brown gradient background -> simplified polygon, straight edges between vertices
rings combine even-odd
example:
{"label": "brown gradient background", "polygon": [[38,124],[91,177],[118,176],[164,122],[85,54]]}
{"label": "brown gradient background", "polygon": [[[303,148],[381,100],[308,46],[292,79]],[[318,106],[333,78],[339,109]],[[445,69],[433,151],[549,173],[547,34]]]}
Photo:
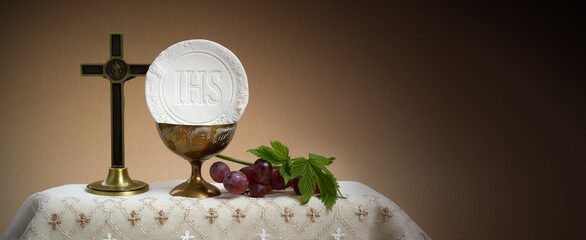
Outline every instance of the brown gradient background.
{"label": "brown gradient background", "polygon": [[[433,239],[575,239],[583,225],[584,182],[585,122],[584,44],[581,8],[560,5],[520,6],[508,4],[454,5],[411,3],[307,3],[279,1],[258,2],[124,1],[45,1],[34,3],[15,0],[0,7],[0,164],[0,234],[5,232],[21,203],[33,193],[65,184],[84,184],[104,178],[109,165],[110,149],[109,86],[106,80],[96,77],[80,77],[80,63],[104,63],[109,57],[109,32],[124,32],[124,57],[130,63],[151,63],[162,50],[181,40],[203,38],[213,40],[232,50],[241,60],[249,77],[250,101],[233,141],[224,154],[242,159],[255,160],[246,150],[277,138],[288,145],[296,157],[312,152],[338,158],[331,168],[338,179],[363,182],[398,203]],[[159,138],[144,97],[144,76],[126,83],[126,161],[133,178],[150,182],[184,179],[189,175],[188,163],[166,149]]]}

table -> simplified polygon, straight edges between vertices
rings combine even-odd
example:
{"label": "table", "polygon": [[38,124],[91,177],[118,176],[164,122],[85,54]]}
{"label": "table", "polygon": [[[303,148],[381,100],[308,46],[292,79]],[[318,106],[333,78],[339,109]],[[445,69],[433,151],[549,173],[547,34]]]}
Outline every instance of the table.
{"label": "table", "polygon": [[53,188],[34,194],[25,200],[5,235],[3,239],[160,239],[256,239],[260,240],[283,239],[431,239],[408,216],[405,212],[389,199],[362,183],[349,181],[339,181],[340,190],[347,199],[339,199],[330,212],[315,196],[305,205],[301,205],[299,199],[292,190],[274,191],[262,198],[255,198],[227,193],[221,184],[214,184],[223,192],[220,196],[202,199],[169,196],[170,189],[182,181],[168,181],[151,183],[148,193],[123,197],[113,197],[93,195],[84,191],[86,184],[72,184]]}

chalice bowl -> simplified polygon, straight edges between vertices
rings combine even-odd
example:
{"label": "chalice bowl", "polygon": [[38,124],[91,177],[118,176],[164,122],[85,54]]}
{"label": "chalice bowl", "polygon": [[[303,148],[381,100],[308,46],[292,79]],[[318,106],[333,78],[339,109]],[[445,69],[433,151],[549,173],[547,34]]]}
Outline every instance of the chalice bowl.
{"label": "chalice bowl", "polygon": [[236,123],[219,125],[181,125],[161,123],[157,123],[157,128],[161,138],[169,149],[183,158],[188,161],[191,166],[191,175],[187,181],[176,186],[171,190],[170,194],[174,196],[190,197],[195,198],[205,198],[220,195],[220,190],[216,187],[203,179],[201,169],[203,162],[209,159],[225,149],[228,144],[232,139],[236,128]]}

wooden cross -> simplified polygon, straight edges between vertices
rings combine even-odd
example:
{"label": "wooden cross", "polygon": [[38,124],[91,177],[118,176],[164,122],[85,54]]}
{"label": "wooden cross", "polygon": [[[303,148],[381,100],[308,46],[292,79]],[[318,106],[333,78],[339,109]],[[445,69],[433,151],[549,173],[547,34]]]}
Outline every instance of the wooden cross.
{"label": "wooden cross", "polygon": [[141,76],[146,75],[150,64],[127,64],[123,58],[122,43],[122,34],[112,32],[110,44],[111,48],[110,53],[110,59],[104,64],[81,64],[81,76],[100,76],[105,78],[110,81],[111,104],[111,132],[112,136],[111,145],[111,152],[112,168],[124,168],[124,112],[123,105],[124,103],[123,88],[125,82],[137,76]]}

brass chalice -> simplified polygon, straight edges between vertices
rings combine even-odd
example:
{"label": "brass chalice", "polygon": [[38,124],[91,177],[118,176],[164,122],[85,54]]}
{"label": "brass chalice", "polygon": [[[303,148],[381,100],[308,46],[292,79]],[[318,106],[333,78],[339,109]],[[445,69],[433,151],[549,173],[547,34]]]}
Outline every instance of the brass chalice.
{"label": "brass chalice", "polygon": [[195,198],[205,198],[220,195],[219,189],[203,179],[201,172],[202,163],[220,152],[224,150],[233,137],[236,127],[236,123],[220,125],[181,125],[161,123],[157,123],[157,128],[161,138],[168,148],[185,159],[190,163],[192,170],[191,175],[187,181],[180,184],[173,188],[170,193],[174,196],[190,197]]}
{"label": "brass chalice", "polygon": [[150,66],[146,75],[145,92],[148,107],[157,124],[157,128],[162,140],[170,150],[187,160],[191,164],[192,171],[189,179],[171,190],[171,195],[198,198],[212,197],[220,194],[219,189],[202,178],[201,167],[203,162],[225,149],[233,137],[236,127],[236,123],[241,117],[248,102],[248,81],[242,65],[236,56],[228,49],[212,41],[201,39],[194,39],[180,42],[173,45],[163,51]]}

